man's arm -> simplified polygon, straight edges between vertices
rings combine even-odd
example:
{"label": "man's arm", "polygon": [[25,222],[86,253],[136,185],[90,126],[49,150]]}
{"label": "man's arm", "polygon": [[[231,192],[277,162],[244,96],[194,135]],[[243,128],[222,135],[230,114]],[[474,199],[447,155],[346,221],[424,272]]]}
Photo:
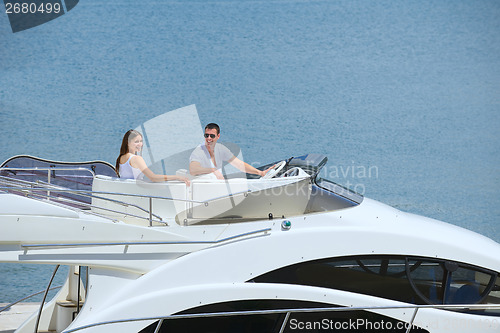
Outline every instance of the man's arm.
{"label": "man's arm", "polygon": [[259,170],[252,166],[242,161],[236,157],[228,161],[229,163],[241,171],[246,172],[244,173],[249,173],[258,175],[262,177],[263,176],[268,172],[270,168],[266,170],[263,171]]}
{"label": "man's arm", "polygon": [[189,165],[189,170],[191,175],[196,176],[205,174],[214,173],[218,179],[224,179],[220,171],[219,171],[215,168],[206,168],[202,167],[200,162],[195,161],[191,161]]}
{"label": "man's arm", "polygon": [[202,167],[200,162],[196,161],[192,161],[189,165],[189,170],[191,174],[191,175],[195,176],[204,174],[208,174],[215,171],[217,169],[213,168],[206,168]]}

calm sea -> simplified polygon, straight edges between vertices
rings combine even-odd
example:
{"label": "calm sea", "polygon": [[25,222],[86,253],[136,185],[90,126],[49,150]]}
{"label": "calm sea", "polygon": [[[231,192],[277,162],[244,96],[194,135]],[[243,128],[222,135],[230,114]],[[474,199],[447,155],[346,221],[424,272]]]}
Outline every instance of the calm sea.
{"label": "calm sea", "polygon": [[[0,161],[18,154],[29,154],[45,158],[70,161],[95,160],[115,161],[123,132],[165,112],[196,103],[202,123],[215,122],[221,124],[223,140],[241,145],[246,162],[262,164],[310,152],[325,154],[330,158],[326,173],[332,180],[400,209],[446,221],[478,232],[500,242],[500,139],[500,1],[341,1],[328,0],[322,1],[166,1],[84,0],[64,16],[32,29],[12,34],[6,14],[0,14],[0,116],[2,127]],[[0,263],[0,302],[12,301],[45,286],[54,267],[21,266]]]}

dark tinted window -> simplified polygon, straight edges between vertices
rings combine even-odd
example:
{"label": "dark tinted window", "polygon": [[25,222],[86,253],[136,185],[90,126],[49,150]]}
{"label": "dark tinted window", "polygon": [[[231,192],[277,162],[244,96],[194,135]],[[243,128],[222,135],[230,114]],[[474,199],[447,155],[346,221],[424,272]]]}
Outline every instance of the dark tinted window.
{"label": "dark tinted window", "polygon": [[499,304],[498,292],[499,288],[496,274],[488,271],[454,262],[435,259],[408,258],[408,265],[415,268],[409,274],[409,280],[418,294],[426,303],[433,304],[468,304],[483,303],[486,301],[490,303]]}
{"label": "dark tinted window", "polygon": [[[497,279],[497,273],[487,270],[460,263],[430,258],[416,258],[400,256],[360,256],[317,260],[297,264],[278,269],[255,278],[251,282],[295,284],[342,290],[385,298],[415,304],[468,304],[485,303],[500,304],[500,288]],[[499,315],[499,311],[487,310],[483,314],[494,315]]]}
{"label": "dark tinted window", "polygon": [[406,277],[405,264],[404,258],[378,257],[360,257],[358,258],[338,258],[306,262],[282,268],[253,279],[253,282],[278,283],[297,284],[343,290],[398,300],[415,304],[421,304],[411,285]]}

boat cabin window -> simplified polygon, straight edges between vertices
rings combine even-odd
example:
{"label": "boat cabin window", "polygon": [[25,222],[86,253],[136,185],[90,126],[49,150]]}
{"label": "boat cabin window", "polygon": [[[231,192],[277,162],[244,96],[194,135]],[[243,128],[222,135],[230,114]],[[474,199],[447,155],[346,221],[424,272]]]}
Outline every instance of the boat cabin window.
{"label": "boat cabin window", "polygon": [[[336,311],[318,310],[313,312],[297,313],[292,312],[286,323],[283,331],[281,331],[287,312],[260,314],[251,314],[227,315],[232,312],[276,310],[339,307],[336,305],[314,302],[291,300],[278,300],[260,299],[258,300],[246,300],[232,301],[201,306],[180,312],[176,315],[202,314],[207,313],[213,314],[222,313],[218,316],[171,319],[161,322],[157,321],[143,329],[139,333],[203,332],[232,333],[242,332],[249,333],[255,333],[270,332],[274,333],[283,332],[287,333],[300,332],[328,332],[332,331],[339,332],[380,332],[381,330],[374,325],[364,327],[362,323],[385,323],[385,327],[391,327],[391,332],[407,332],[407,323],[379,314],[366,311],[354,310]],[[412,325],[411,332],[425,333],[427,330]],[[361,323],[357,329],[353,329],[352,324],[348,326],[343,323]],[[160,329],[156,330],[160,323]]]}
{"label": "boat cabin window", "polygon": [[408,280],[420,298],[429,304],[460,304],[493,303],[499,304],[500,281],[497,280],[498,275],[493,272],[450,261],[443,260],[414,258],[406,258],[406,266],[410,267]]}
{"label": "boat cabin window", "polygon": [[[281,268],[254,278],[250,282],[295,284],[343,290],[358,293],[415,304],[500,304],[500,283],[497,272],[492,271],[461,263],[431,258],[422,258],[399,256],[360,256],[356,257],[331,258],[305,262]],[[483,310],[485,315],[500,316],[500,310]]]}

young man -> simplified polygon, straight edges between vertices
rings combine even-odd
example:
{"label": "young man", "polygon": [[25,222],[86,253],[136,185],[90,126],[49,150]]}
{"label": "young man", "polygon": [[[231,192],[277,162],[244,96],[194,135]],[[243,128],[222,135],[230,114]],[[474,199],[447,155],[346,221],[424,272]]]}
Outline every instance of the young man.
{"label": "young man", "polygon": [[212,173],[219,179],[224,179],[221,170],[224,162],[227,162],[243,172],[264,176],[271,168],[264,171],[259,170],[235,157],[228,148],[221,144],[216,143],[220,137],[220,129],[218,125],[214,123],[211,123],[205,126],[205,143],[198,146],[191,154],[189,168],[190,174],[195,176]]}

